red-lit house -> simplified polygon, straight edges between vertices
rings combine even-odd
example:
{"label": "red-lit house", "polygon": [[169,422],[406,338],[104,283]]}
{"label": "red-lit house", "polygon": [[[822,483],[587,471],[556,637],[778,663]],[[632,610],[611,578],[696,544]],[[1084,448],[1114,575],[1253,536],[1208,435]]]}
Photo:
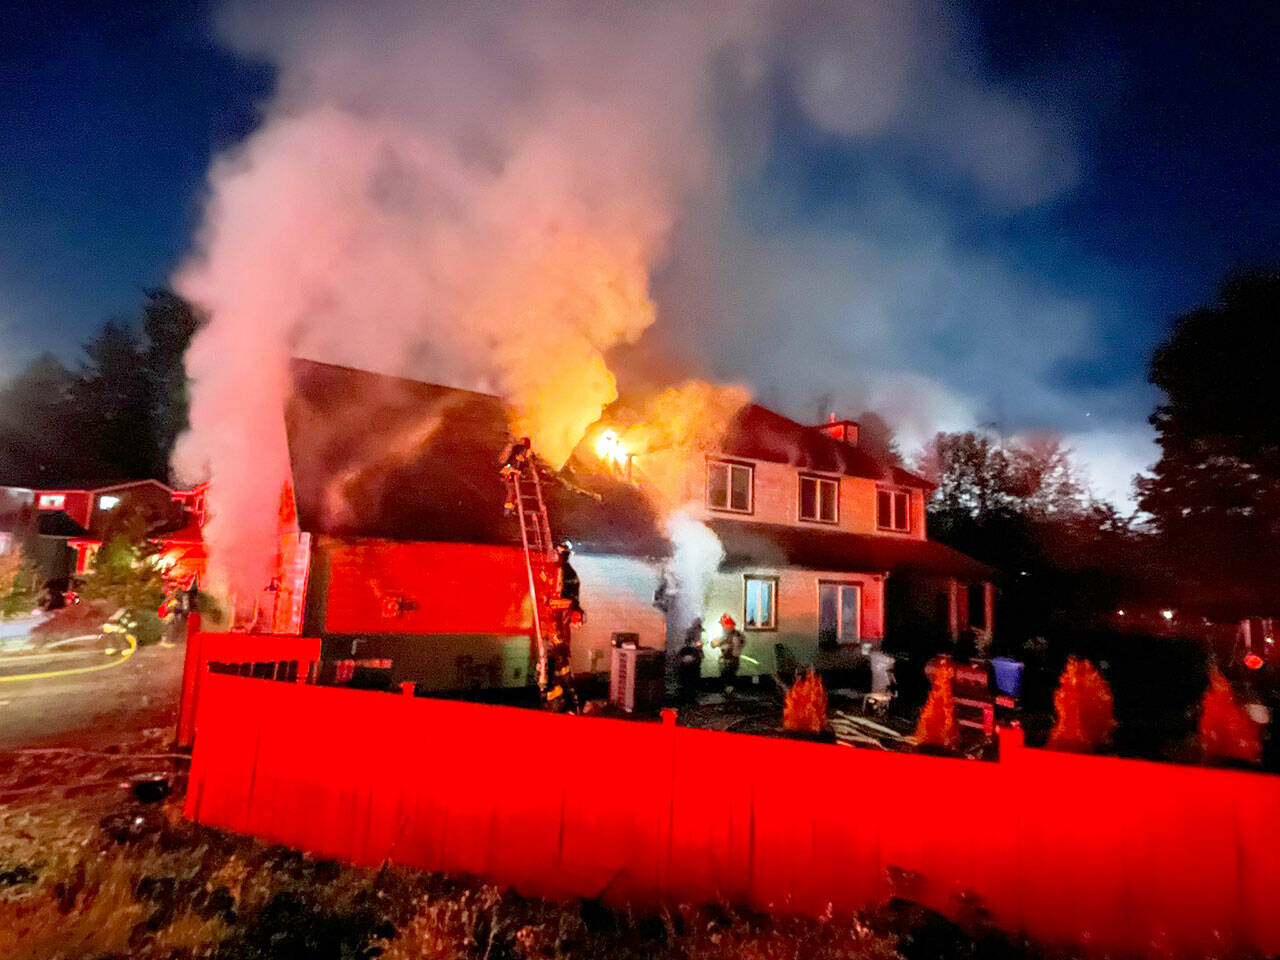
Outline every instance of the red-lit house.
{"label": "red-lit house", "polygon": [[[294,392],[285,413],[297,519],[281,557],[285,568],[274,589],[293,598],[296,617],[277,601],[276,629],[323,637],[327,657],[389,658],[396,678],[435,688],[523,684],[529,681],[530,602],[517,522],[503,516],[504,491],[496,467],[509,435],[509,412],[497,397],[296,359],[292,366]],[[721,450],[685,457],[681,480],[686,496],[723,543],[726,557],[709,575],[701,608],[708,625],[729,611],[747,631],[745,674],[773,670],[776,644],[784,644],[802,663],[814,661],[823,645],[877,645],[896,622],[958,636],[967,629],[989,638],[994,610],[989,568],[926,538],[923,506],[929,483],[895,466],[878,462],[857,445],[857,425],[847,421],[808,428],[758,405],[748,405],[726,427]],[[648,500],[637,487],[578,458],[546,490],[553,531],[574,541],[587,623],[574,631],[573,666],[578,673],[604,672],[614,631],[636,632],[649,647],[677,641],[686,624],[671,622],[658,600],[675,587],[670,545]],[[902,615],[885,612],[887,595],[901,607]]]}
{"label": "red-lit house", "polygon": [[141,524],[148,536],[162,546],[164,561],[174,580],[187,583],[204,573],[206,557],[201,531],[204,515],[205,486],[189,490],[175,490],[157,480],[145,479],[125,482],[68,484],[58,488],[38,489],[4,488],[4,502],[23,505],[18,515],[23,519],[12,536],[35,551],[35,558],[47,580],[54,580],[88,573],[95,555],[119,518],[128,515],[131,524]]}

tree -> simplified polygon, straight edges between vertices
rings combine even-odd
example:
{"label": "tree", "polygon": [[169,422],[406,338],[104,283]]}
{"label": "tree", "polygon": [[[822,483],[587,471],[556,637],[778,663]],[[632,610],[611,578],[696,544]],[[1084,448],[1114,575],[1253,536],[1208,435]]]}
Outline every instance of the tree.
{"label": "tree", "polygon": [[856,418],[859,425],[858,438],[858,446],[877,460],[897,466],[903,466],[903,460],[893,430],[880,415],[872,411],[865,411]]}
{"label": "tree", "polygon": [[786,693],[783,715],[783,729],[790,731],[800,731],[818,734],[824,731],[828,726],[828,703],[826,691],[821,679],[811,667],[805,676],[797,680]]}
{"label": "tree", "polygon": [[107,466],[111,479],[135,479],[150,476],[154,471],[158,453],[151,427],[151,391],[142,362],[142,348],[135,334],[121,322],[108,321],[94,338],[84,345],[84,357],[71,392],[71,402],[81,423],[86,446],[94,458]]}
{"label": "tree", "polygon": [[1219,761],[1242,761],[1248,763],[1258,763],[1262,756],[1261,727],[1236,700],[1230,685],[1220,671],[1215,667],[1210,670],[1209,684],[1202,698],[1198,729],[1199,739],[1205,759]]}
{"label": "tree", "polygon": [[1116,727],[1113,696],[1109,685],[1090,661],[1070,657],[1061,676],[1058,689],[1054,695],[1056,719],[1047,744],[1050,749],[1070,752],[1093,753],[1108,742]]}
{"label": "tree", "polygon": [[75,375],[53,356],[46,354],[34,359],[0,391],[0,482],[14,486],[37,487],[57,483],[66,478],[83,476],[97,468],[96,462],[90,462],[78,440],[79,434],[71,395],[75,382]]}
{"label": "tree", "polygon": [[37,605],[43,577],[35,564],[19,546],[0,556],[0,615],[11,617],[30,613]]}
{"label": "tree", "polygon": [[0,482],[27,487],[53,486],[70,482],[148,478],[168,480],[168,461],[174,442],[187,423],[187,398],[183,355],[201,320],[191,306],[171,292],[156,290],[147,292],[140,326],[120,321],[109,321],[83,346],[83,357],[73,372],[49,354],[36,358],[0,391]]}
{"label": "tree", "polygon": [[1280,577],[1280,393],[1276,384],[1273,359],[1280,348],[1280,271],[1241,273],[1226,280],[1215,303],[1179,317],[1150,362],[1149,380],[1166,395],[1149,420],[1155,427],[1162,454],[1151,475],[1139,480],[1140,505],[1153,519],[1185,597],[1197,594],[1211,605],[1232,608],[1235,616],[1275,611],[1274,585]]}
{"label": "tree", "polygon": [[954,682],[955,670],[950,658],[942,658],[937,662],[928,698],[919,716],[914,736],[920,746],[936,750],[953,751],[959,744],[959,733],[955,712]]}
{"label": "tree", "polygon": [[86,603],[100,602],[116,610],[114,620],[142,646],[162,639],[164,626],[159,612],[169,589],[161,570],[159,548],[150,540],[119,534],[108,539],[97,553],[92,570],[79,592]]}
{"label": "tree", "polygon": [[167,475],[169,457],[178,436],[188,426],[188,401],[187,380],[183,357],[192,338],[203,322],[190,303],[168,290],[147,291],[147,301],[143,309],[143,333],[144,337],[143,364],[149,391],[149,412],[153,442],[159,460],[153,467],[152,475],[162,479]]}
{"label": "tree", "polygon": [[1061,628],[1074,629],[1114,608],[1143,565],[1135,561],[1143,538],[1113,506],[1095,500],[1080,479],[1069,449],[1051,434],[1014,438],[970,431],[936,435],[924,452],[917,469],[938,485],[927,504],[930,536],[994,566],[1003,575],[1000,640],[1002,647],[1022,636],[1045,635]]}

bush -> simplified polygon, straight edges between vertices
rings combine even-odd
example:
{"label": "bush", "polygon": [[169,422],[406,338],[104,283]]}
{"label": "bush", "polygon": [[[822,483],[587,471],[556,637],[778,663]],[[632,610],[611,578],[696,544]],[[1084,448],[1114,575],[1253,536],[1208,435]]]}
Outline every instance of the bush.
{"label": "bush", "polygon": [[1091,662],[1069,656],[1054,697],[1056,721],[1050,734],[1047,746],[1051,749],[1070,752],[1091,753],[1108,742],[1116,726],[1114,715],[1114,703],[1110,687]]}
{"label": "bush", "polygon": [[0,557],[0,616],[11,617],[27,615],[38,605],[41,583],[40,572],[34,562],[28,559],[21,548],[15,548]]}
{"label": "bush", "polygon": [[959,741],[959,733],[955,713],[955,701],[953,684],[955,672],[952,660],[944,657],[939,660],[933,675],[931,689],[927,700],[920,714],[915,732],[915,738],[919,746],[945,750],[955,750]]}
{"label": "bush", "polygon": [[784,730],[820,733],[828,726],[828,708],[827,695],[821,679],[811,667],[805,676],[794,683],[787,693],[784,705],[783,718]]}
{"label": "bush", "polygon": [[1209,683],[1202,700],[1199,723],[1199,741],[1206,759],[1259,763],[1262,753],[1261,728],[1237,702],[1228,681],[1215,666],[1210,672]]}

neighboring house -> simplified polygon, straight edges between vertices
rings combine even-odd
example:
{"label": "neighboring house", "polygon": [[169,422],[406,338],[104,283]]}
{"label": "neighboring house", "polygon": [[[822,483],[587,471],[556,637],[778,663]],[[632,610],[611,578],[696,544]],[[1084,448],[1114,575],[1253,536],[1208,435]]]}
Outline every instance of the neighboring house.
{"label": "neighboring house", "polygon": [[[32,551],[46,581],[85,575],[91,570],[94,556],[121,516],[128,516],[164,549],[164,563],[184,582],[203,573],[205,556],[200,527],[204,517],[204,486],[191,490],[174,490],[158,480],[148,479],[124,482],[67,484],[55,489],[0,488],[0,505],[23,504],[13,524],[0,519],[0,527]],[[4,514],[14,513],[4,505]]]}
{"label": "neighboring house", "polygon": [[[531,608],[517,521],[503,516],[504,491],[496,466],[508,436],[509,411],[497,397],[297,359],[292,364],[294,391],[285,414],[293,483],[270,618],[258,617],[257,628],[323,637],[326,656],[392,659],[395,678],[438,688],[529,683]],[[990,569],[926,537],[924,503],[930,484],[905,470],[876,461],[857,445],[857,424],[845,420],[810,428],[752,403],[727,424],[721,450],[685,456],[681,492],[725,545],[725,559],[710,575],[702,610],[708,627],[727,611],[747,630],[745,674],[773,671],[776,643],[785,644],[801,663],[816,661],[822,647],[876,645],[893,629],[926,630],[956,638],[970,629],[989,638],[994,608]],[[580,673],[606,671],[613,632],[636,632],[648,647],[677,644],[687,624],[667,621],[674,581],[669,544],[651,504],[639,488],[578,456],[545,488],[553,532],[574,542],[587,620],[573,635],[573,668]]]}

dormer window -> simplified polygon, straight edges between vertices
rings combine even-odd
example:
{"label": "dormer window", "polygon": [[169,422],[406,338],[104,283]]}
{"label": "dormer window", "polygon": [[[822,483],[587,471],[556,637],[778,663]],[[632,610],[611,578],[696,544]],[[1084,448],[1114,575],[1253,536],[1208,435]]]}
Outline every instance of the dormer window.
{"label": "dormer window", "polygon": [[879,529],[907,533],[910,529],[910,494],[904,491],[877,489],[877,525]]}
{"label": "dormer window", "polygon": [[838,505],[839,481],[833,478],[816,476],[800,475],[799,480],[799,519],[806,521],[833,523],[838,523]]}
{"label": "dormer window", "polygon": [[708,462],[706,501],[708,508],[741,513],[751,513],[753,508],[753,465],[727,461],[712,460]]}

